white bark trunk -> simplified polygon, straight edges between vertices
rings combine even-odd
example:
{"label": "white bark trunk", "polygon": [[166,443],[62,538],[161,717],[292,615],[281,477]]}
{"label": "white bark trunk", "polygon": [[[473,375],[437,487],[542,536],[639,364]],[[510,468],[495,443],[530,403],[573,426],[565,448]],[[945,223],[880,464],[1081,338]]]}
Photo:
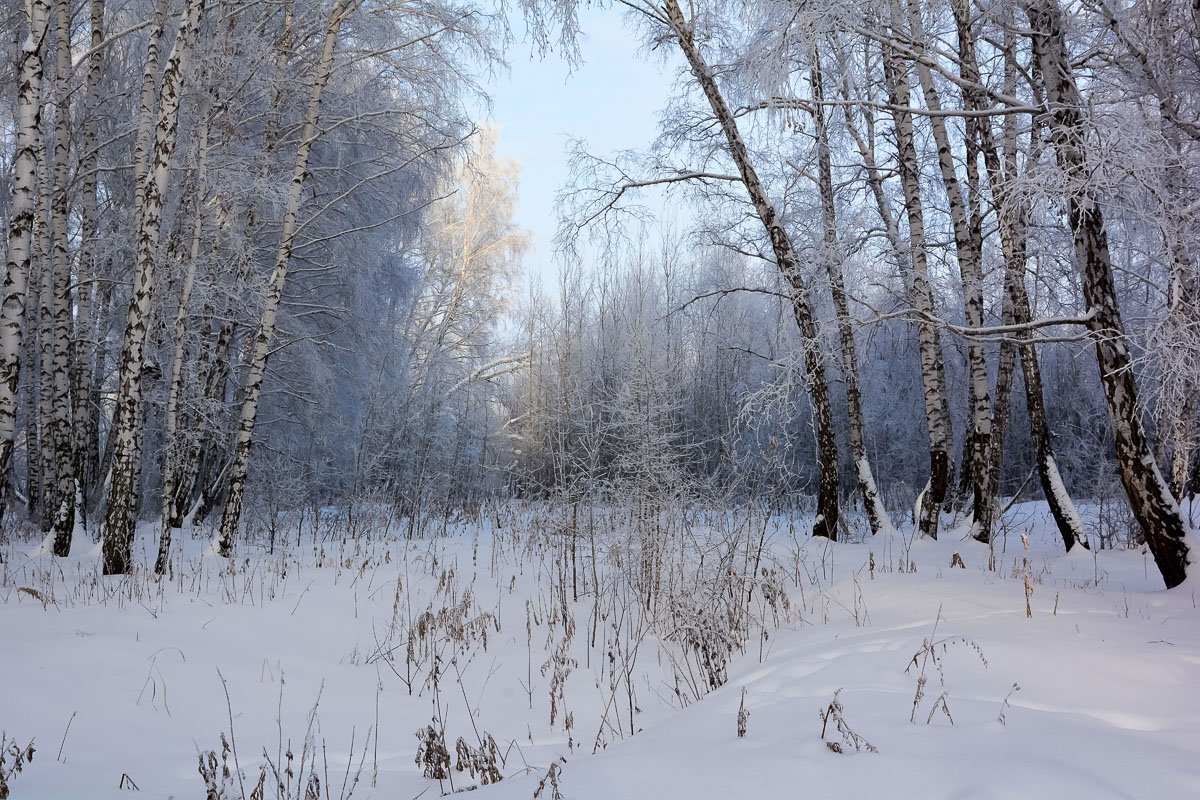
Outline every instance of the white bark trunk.
{"label": "white bark trunk", "polygon": [[139,217],[136,223],[141,224],[140,216],[145,207],[145,176],[150,162],[156,119],[155,108],[157,82],[160,69],[161,49],[167,13],[169,9],[169,0],[156,0],[154,14],[147,43],[146,62],[141,82],[138,127],[134,145],[134,172],[135,212]]}
{"label": "white bark trunk", "polygon": [[687,22],[677,0],[667,0],[664,7],[674,38],[688,62],[693,76],[704,93],[725,137],[730,156],[737,167],[756,214],[768,234],[778,269],[791,288],[793,314],[804,341],[805,364],[817,435],[819,470],[817,516],[813,534],[837,540],[839,515],[838,498],[837,448],[825,369],[819,344],[817,326],[809,302],[808,292],[793,243],[753,165],[735,117],[716,83],[713,73],[695,42],[691,25]]}
{"label": "white bark trunk", "polygon": [[161,529],[159,548],[154,572],[164,574],[170,547],[172,523],[179,516],[177,486],[180,476],[180,460],[177,453],[178,446],[179,406],[182,393],[189,307],[203,235],[207,169],[210,103],[207,98],[200,114],[194,177],[193,195],[195,204],[191,242],[187,255],[178,308],[173,326],[174,350],[165,416],[166,427],[164,442]]}
{"label": "white bark trunk", "polygon": [[38,506],[38,522],[40,530],[44,533],[50,530],[57,488],[57,464],[55,460],[52,423],[53,397],[53,256],[51,199],[52,193],[51,163],[47,153],[44,131],[39,133],[38,149],[40,162],[38,215],[35,231],[34,261],[38,273],[37,358],[37,371],[28,371],[30,391],[36,389],[38,397],[38,413],[36,419],[31,421],[38,431],[38,459],[42,486]]}
{"label": "white bark trunk", "polygon": [[1095,333],[1097,360],[1109,410],[1120,473],[1132,509],[1168,589],[1185,581],[1190,560],[1182,514],[1153,457],[1141,420],[1132,356],[1119,309],[1103,214],[1094,187],[1090,185],[1090,167],[1085,150],[1088,130],[1082,97],[1074,78],[1057,0],[1032,0],[1026,7],[1032,33],[1034,55],[1040,70],[1049,108],[1048,123],[1057,158],[1067,180],[1068,217],[1074,235],[1076,263],[1082,279],[1085,300],[1090,316],[1088,328]]}
{"label": "white bark trunk", "polygon": [[[980,145],[997,214],[1005,263],[1005,314],[1007,323],[1024,324],[1032,320],[1032,312],[1025,282],[1029,205],[1021,198],[1010,197],[1009,188],[1017,174],[1018,135],[1013,117],[1008,117],[1003,131],[1005,159],[1002,163],[990,120],[978,122]],[[1019,355],[1025,384],[1026,402],[1040,482],[1066,550],[1070,551],[1076,544],[1088,547],[1085,529],[1058,470],[1045,411],[1040,365],[1031,332],[1027,330],[1016,334],[1024,343],[1019,346]],[[954,11],[959,30],[962,76],[973,83],[981,83],[970,25],[970,10],[965,0],[955,0]],[[993,482],[998,478],[1000,466],[1000,412],[1007,409],[1006,394],[1012,371],[1011,354],[1002,352],[997,388],[997,440],[993,453]],[[1015,95],[1018,70],[1013,33],[1006,31],[1004,44],[1005,66],[1005,95]],[[984,109],[984,99],[975,92],[968,95],[970,109]],[[1041,150],[1036,136],[1031,139],[1031,157],[1035,162]]]}
{"label": "white bark trunk", "polygon": [[72,384],[74,456],[74,471],[82,490],[82,500],[75,512],[84,518],[85,528],[88,504],[96,479],[99,458],[97,414],[91,403],[91,387],[97,330],[96,314],[100,305],[97,293],[96,241],[99,232],[98,183],[99,148],[97,114],[103,63],[103,25],[105,9],[104,0],[90,0],[90,39],[91,51],[85,91],[82,129],[83,134],[79,160],[82,196],[79,258],[76,297],[76,315],[72,361]]}
{"label": "white bark trunk", "polygon": [[270,278],[266,300],[253,346],[230,469],[229,490],[222,516],[218,538],[218,551],[223,556],[230,557],[242,510],[249,457],[260,394],[272,343],[277,315],[289,267],[302,191],[310,151],[318,133],[317,129],[323,92],[332,72],[334,54],[347,5],[346,0],[336,0],[332,9],[313,83],[309,102],[297,152],[287,198],[274,269]]}
{"label": "white bark trunk", "polygon": [[[915,66],[928,109],[933,112],[929,120],[937,150],[939,167],[949,204],[963,291],[965,317],[968,327],[983,327],[984,309],[981,239],[977,214],[972,215],[957,174],[945,118],[937,114],[942,108],[930,68],[919,60]],[[971,387],[971,468],[973,495],[973,534],[984,541],[990,538],[994,501],[989,458],[992,438],[992,414],[989,379],[983,342],[976,338],[968,341],[968,358]],[[925,38],[921,8],[917,0],[907,0],[911,36],[918,49],[923,49]],[[968,156],[968,173],[972,167]]]}
{"label": "white bark trunk", "polygon": [[26,294],[31,266],[32,236],[37,209],[37,137],[40,126],[40,84],[43,73],[41,53],[49,22],[49,7],[45,0],[33,0],[27,5],[29,30],[20,43],[18,75],[16,121],[16,150],[13,163],[13,185],[2,303],[0,307],[0,516],[4,514],[11,477],[11,460],[15,437],[15,423],[21,352],[25,322]]}
{"label": "white bark trunk", "polygon": [[103,554],[105,574],[120,574],[129,571],[138,496],[137,479],[140,473],[139,412],[142,400],[141,382],[148,323],[151,312],[161,216],[169,166],[175,147],[184,71],[197,35],[204,7],[204,0],[189,0],[163,75],[154,143],[154,159],[146,175],[143,191],[143,207],[138,215],[137,265],[125,332],[119,377],[119,388],[111,436],[115,437],[108,505],[105,513]]}
{"label": "white bark trunk", "polygon": [[857,350],[852,319],[849,312],[843,270],[844,255],[838,238],[836,210],[828,132],[825,118],[823,77],[819,54],[814,47],[812,54],[813,66],[811,73],[814,129],[818,159],[818,187],[821,200],[824,241],[822,257],[830,283],[837,319],[842,358],[842,370],[846,390],[849,439],[860,494],[872,534],[876,535],[892,529],[877,488],[866,446],[861,394],[859,385]]}
{"label": "white bark trunk", "polygon": [[74,454],[72,444],[70,383],[72,314],[70,253],[68,244],[70,124],[69,81],[71,67],[70,22],[70,0],[56,0],[55,139],[54,147],[53,194],[51,202],[53,247],[50,286],[52,297],[52,360],[50,365],[52,396],[50,415],[50,431],[56,472],[52,503],[48,508],[53,536],[53,554],[62,557],[69,555],[75,519],[75,495]]}
{"label": "white bark trunk", "polygon": [[[901,254],[911,273],[906,281],[910,302],[921,316],[917,323],[924,400],[930,455],[930,484],[920,499],[916,521],[922,535],[937,539],[941,509],[946,499],[950,478],[950,453],[953,443],[940,331],[929,321],[935,318],[935,305],[927,258],[919,164],[915,143],[912,114],[901,111],[893,111],[896,132],[898,163],[909,232],[908,249]],[[889,99],[894,109],[907,108],[912,98],[906,68],[889,48],[885,48],[884,69],[889,88]],[[876,202],[883,203],[881,191]]]}

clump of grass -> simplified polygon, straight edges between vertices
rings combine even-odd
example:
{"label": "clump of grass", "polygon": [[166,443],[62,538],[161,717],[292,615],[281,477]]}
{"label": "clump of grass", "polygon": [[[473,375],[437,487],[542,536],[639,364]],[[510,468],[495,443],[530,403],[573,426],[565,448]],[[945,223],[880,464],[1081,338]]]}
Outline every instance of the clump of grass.
{"label": "clump of grass", "polygon": [[[290,736],[284,749],[282,714],[277,719],[279,734],[278,752],[273,759],[265,746],[262,750],[264,762],[260,765],[258,779],[247,796],[245,778],[241,767],[233,724],[234,715],[226,686],[227,709],[230,725],[229,736],[220,733],[220,750],[200,751],[198,758],[198,770],[205,783],[205,800],[266,800],[268,788],[276,800],[332,800],[331,788],[338,788],[331,783],[328,757],[324,738],[318,744],[315,735],[320,694],[308,714],[308,720],[298,764]],[[356,749],[356,736],[352,730],[346,766],[337,796],[338,800],[351,800],[365,767],[365,759],[371,743],[373,732],[371,728],[361,749]],[[279,703],[282,710],[283,695],[281,686]]]}
{"label": "clump of grass", "polygon": [[230,760],[232,749],[223,732],[220,736],[220,753],[214,750],[198,753],[198,771],[205,783],[205,800],[225,800],[236,796],[237,785],[234,776],[236,768],[231,769],[232,764]]}
{"label": "clump of grass", "polygon": [[30,587],[22,586],[17,589],[18,593],[27,595],[42,603],[44,609],[53,601],[37,589]]}

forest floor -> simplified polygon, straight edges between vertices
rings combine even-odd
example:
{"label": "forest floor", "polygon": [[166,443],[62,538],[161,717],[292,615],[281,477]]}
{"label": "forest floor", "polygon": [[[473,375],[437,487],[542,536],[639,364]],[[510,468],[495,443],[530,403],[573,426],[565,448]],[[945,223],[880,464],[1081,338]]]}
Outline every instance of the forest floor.
{"label": "forest floor", "polygon": [[[445,534],[411,539],[378,523],[339,516],[278,532],[277,547],[243,546],[231,563],[210,554],[207,531],[181,533],[169,577],[161,582],[143,571],[124,579],[98,576],[98,547],[85,539],[69,559],[55,560],[19,536],[0,546],[0,728],[22,745],[34,739],[36,759],[8,781],[15,800],[128,798],[252,798],[262,777],[262,798],[303,798],[318,779],[316,798],[428,798],[479,784],[492,767],[504,780],[479,789],[479,798],[538,798],[572,800],[639,798],[1173,798],[1200,797],[1200,623],[1196,579],[1168,593],[1142,547],[1064,554],[1042,504],[1018,504],[1008,511],[994,551],[946,530],[940,541],[908,541],[902,534],[837,545],[804,535],[803,518],[697,513],[653,521],[625,512],[597,518],[567,509],[509,508],[446,526]],[[422,775],[416,731],[433,727],[428,772],[450,767],[443,780]],[[138,532],[141,564],[152,564],[155,544],[150,528]],[[207,787],[197,761],[216,769]]]}

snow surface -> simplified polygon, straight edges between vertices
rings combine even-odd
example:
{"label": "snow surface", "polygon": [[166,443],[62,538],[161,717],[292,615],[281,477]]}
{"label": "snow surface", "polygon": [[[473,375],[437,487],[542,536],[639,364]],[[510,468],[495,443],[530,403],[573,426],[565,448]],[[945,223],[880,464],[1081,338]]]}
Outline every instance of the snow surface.
{"label": "snow surface", "polygon": [[[271,553],[244,547],[232,564],[207,554],[208,531],[183,532],[171,580],[100,578],[93,543],[81,542],[70,560],[54,560],[31,541],[0,546],[0,728],[21,741],[36,739],[37,759],[12,781],[12,798],[204,798],[196,757],[233,729],[248,798],[267,750],[273,760],[289,743],[299,759],[309,714],[319,696],[311,742],[325,752],[321,794],[336,798],[363,763],[354,798],[431,798],[452,787],[421,776],[414,734],[441,709],[452,759],[456,738],[492,734],[505,755],[502,782],[479,789],[480,798],[530,798],[552,762],[561,764],[559,787],[566,800],[626,798],[1200,798],[1200,621],[1194,580],[1166,593],[1149,556],[1140,549],[1064,554],[1044,503],[1011,508],[997,540],[993,572],[987,546],[946,536],[937,543],[895,533],[857,544],[807,539],[805,520],[772,520],[764,564],[786,576],[792,611],[781,616],[755,600],[766,623],[729,662],[727,683],[698,699],[675,692],[680,646],[667,638],[664,609],[648,612],[636,602],[597,622],[596,646],[588,646],[595,609],[591,595],[562,596],[561,538],[531,515],[449,526],[449,536],[408,542],[399,534],[343,541],[336,525]],[[381,657],[424,611],[460,608],[465,644],[430,637],[441,664],[436,706],[426,662],[412,679],[401,650]],[[843,721],[878,750],[833,752],[821,738],[821,712],[840,688]],[[601,580],[616,587],[617,532],[602,562]],[[549,724],[556,649],[559,669],[570,669]],[[148,528],[139,535],[140,562],[151,565],[156,545]],[[736,720],[743,693],[750,716],[746,738],[736,738]],[[917,709],[913,704],[922,662],[927,681]],[[465,773],[453,772],[455,790],[477,783]],[[118,789],[123,774],[137,783],[140,795]],[[825,739],[842,743],[831,719]],[[936,659],[920,651],[932,636]],[[355,766],[345,779],[352,738]],[[966,568],[949,567],[956,552]],[[1032,617],[1026,618],[1026,578]]]}

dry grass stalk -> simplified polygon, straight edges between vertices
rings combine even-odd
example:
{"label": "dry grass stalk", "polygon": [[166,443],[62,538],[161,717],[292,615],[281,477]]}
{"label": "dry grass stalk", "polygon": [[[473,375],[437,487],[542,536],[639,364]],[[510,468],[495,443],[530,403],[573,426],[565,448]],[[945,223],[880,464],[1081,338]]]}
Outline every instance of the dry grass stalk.
{"label": "dry grass stalk", "polygon": [[834,721],[836,729],[841,738],[841,742],[826,739],[826,746],[835,753],[844,754],[847,747],[852,747],[857,751],[865,750],[872,753],[878,753],[877,748],[850,727],[844,717],[844,707],[841,702],[839,696],[842,690],[840,687],[834,694],[829,704],[818,713],[822,723],[821,737],[824,741],[830,720]]}

